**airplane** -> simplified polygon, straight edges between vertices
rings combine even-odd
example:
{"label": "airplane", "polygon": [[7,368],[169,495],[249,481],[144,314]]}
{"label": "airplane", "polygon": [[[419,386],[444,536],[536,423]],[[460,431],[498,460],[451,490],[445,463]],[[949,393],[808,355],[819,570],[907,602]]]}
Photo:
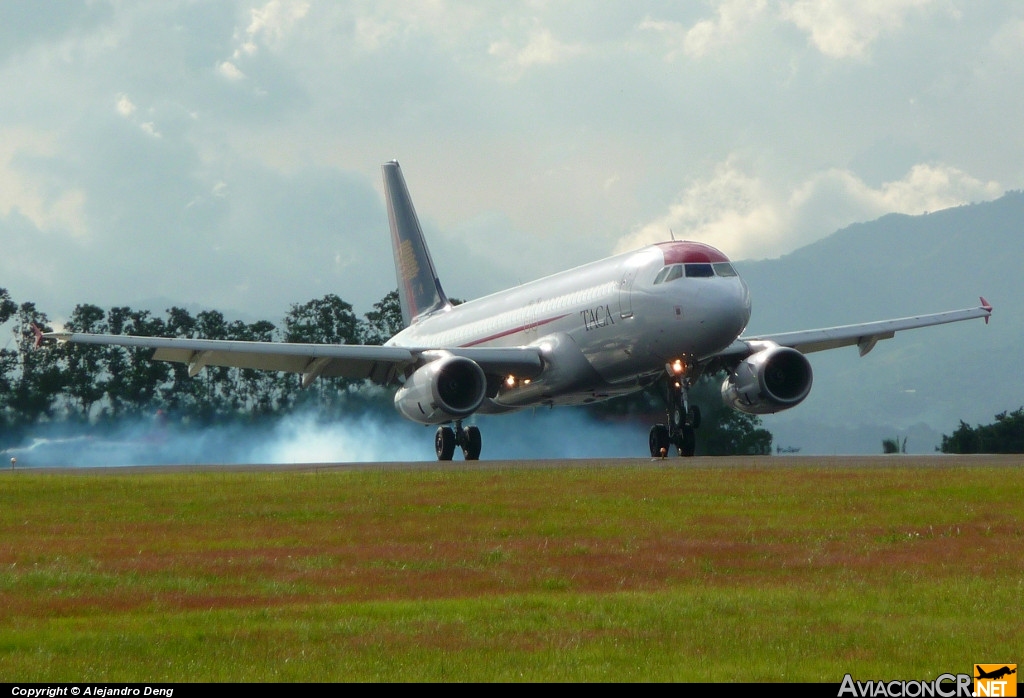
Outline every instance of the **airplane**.
{"label": "airplane", "polygon": [[633,393],[666,378],[666,420],[649,431],[651,457],[665,457],[672,445],[680,456],[693,456],[701,410],[690,402],[689,389],[703,373],[727,372],[720,391],[726,405],[756,416],[793,408],[809,395],[813,374],[806,353],[856,345],[862,355],[900,331],[990,316],[993,308],[982,297],[980,307],[830,328],[743,337],[751,312],[750,290],[725,254],[709,245],[692,241],[666,241],[591,263],[455,306],[442,288],[398,161],[382,164],[384,188],[404,328],[382,346],[336,345],[100,335],[68,332],[49,332],[44,337],[62,342],[154,348],[152,359],[186,364],[191,377],[208,365],[295,372],[305,388],[319,377],[343,377],[399,386],[393,400],[398,413],[415,422],[435,427],[435,451],[439,461],[450,461],[458,447],[466,460],[478,460],[482,446],[481,429],[463,422],[475,414],[499,414],[536,406],[581,405]]}
{"label": "airplane", "polygon": [[1016,673],[1016,669],[1011,669],[1007,665],[989,672],[982,670],[980,665],[974,665],[979,675],[974,678],[981,679],[992,679],[997,680],[1009,675]]}

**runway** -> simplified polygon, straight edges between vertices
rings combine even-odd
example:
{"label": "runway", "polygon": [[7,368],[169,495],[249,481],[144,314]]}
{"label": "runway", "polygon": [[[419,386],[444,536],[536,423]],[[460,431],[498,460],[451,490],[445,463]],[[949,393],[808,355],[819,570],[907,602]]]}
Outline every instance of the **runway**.
{"label": "runway", "polygon": [[203,463],[198,464],[67,467],[27,467],[3,468],[0,472],[9,474],[26,473],[43,473],[92,475],[224,472],[311,472],[334,471],[502,471],[513,470],[627,468],[650,469],[664,468],[679,469],[748,469],[755,470],[789,468],[859,469],[868,468],[943,468],[1024,467],[1024,454],[977,454],[963,455],[935,454],[931,455],[825,456],[805,455],[722,457],[666,458],[550,459],[474,461],[453,460],[448,462],[423,461],[348,463],[236,464]]}

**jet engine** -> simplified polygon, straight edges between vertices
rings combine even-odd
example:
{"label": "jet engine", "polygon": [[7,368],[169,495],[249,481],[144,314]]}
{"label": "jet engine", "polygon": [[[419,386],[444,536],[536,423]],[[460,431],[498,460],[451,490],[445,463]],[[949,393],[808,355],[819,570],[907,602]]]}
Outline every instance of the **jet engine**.
{"label": "jet engine", "polygon": [[750,414],[770,414],[794,407],[806,398],[810,391],[812,383],[812,368],[804,355],[795,349],[772,344],[743,360],[723,383],[721,391],[724,402],[733,409]]}
{"label": "jet engine", "polygon": [[446,355],[419,368],[408,378],[403,386],[395,395],[395,406],[402,415],[413,421],[425,424],[439,424],[466,417],[479,408],[485,396],[487,384],[484,372],[476,362],[464,357]]}

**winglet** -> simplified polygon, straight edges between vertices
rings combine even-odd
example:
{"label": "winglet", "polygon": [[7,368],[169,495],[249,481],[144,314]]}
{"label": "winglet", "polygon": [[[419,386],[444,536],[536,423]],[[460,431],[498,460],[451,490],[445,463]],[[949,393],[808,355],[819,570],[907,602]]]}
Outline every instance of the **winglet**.
{"label": "winglet", "polygon": [[34,337],[33,348],[38,349],[42,345],[43,339],[43,334],[41,330],[35,322],[31,323],[31,327]]}
{"label": "winglet", "polygon": [[980,297],[981,307],[983,309],[987,312],[987,314],[984,319],[986,324],[988,324],[993,308],[984,297]]}
{"label": "winglet", "polygon": [[417,318],[450,305],[442,288],[429,252],[410,196],[399,165],[397,161],[389,161],[382,166],[386,201],[394,255],[400,303],[405,327],[411,325]]}

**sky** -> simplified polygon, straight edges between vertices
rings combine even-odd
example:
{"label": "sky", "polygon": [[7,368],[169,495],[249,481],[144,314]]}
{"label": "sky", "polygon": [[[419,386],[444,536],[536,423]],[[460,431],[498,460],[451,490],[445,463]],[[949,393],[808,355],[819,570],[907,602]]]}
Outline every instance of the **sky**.
{"label": "sky", "polygon": [[1024,184],[1024,1],[963,0],[483,1],[164,0],[155,2],[40,0],[0,3],[0,287],[59,321],[78,303],[140,307],[200,306],[245,319],[280,320],[291,305],[336,292],[362,314],[396,285],[382,194],[380,163],[399,159],[448,296],[468,299],[672,236],[711,243],[736,260],[776,258],[848,225],[893,212],[915,214],[997,197]]}

